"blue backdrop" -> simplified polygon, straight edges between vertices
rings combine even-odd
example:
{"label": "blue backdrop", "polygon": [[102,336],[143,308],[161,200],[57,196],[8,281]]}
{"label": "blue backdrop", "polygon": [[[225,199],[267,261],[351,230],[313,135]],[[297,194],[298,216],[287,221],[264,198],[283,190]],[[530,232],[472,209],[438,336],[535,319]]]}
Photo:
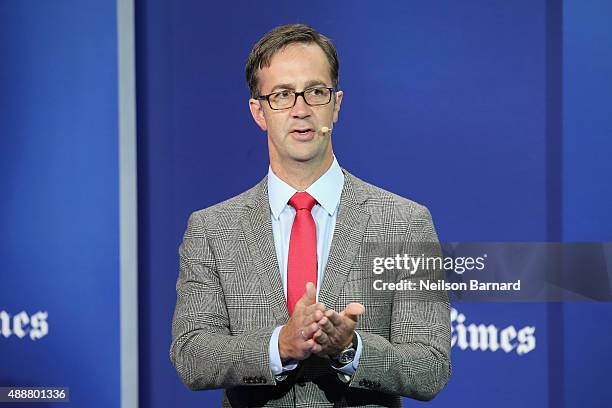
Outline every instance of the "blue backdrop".
{"label": "blue backdrop", "polygon": [[[610,128],[609,91],[595,86],[584,88],[582,82],[609,81],[610,44],[610,9],[604,2],[517,1],[423,2],[310,2],[306,8],[279,1],[236,5],[193,2],[170,3],[150,1],[137,7],[139,117],[140,262],[144,273],[141,282],[141,399],[149,406],[219,404],[220,392],[186,392],[165,355],[170,339],[169,327],[175,298],[174,285],[177,274],[177,249],[190,212],[238,194],[258,181],[267,170],[266,138],[249,117],[243,69],[252,44],[271,27],[290,22],[309,23],[333,39],[341,56],[340,85],[346,94],[333,139],[339,163],[363,179],[421,202],[431,209],[441,240],[544,241],[610,239],[610,187],[603,183],[612,172],[609,160],[590,163],[593,150],[608,158],[612,145],[604,130]],[[543,406],[597,406],[609,392],[595,356],[611,359],[604,340],[612,331],[597,321],[579,323],[592,313],[610,322],[610,305],[571,305],[542,304],[455,304],[467,324],[493,324],[500,329],[535,327],[536,347],[527,354],[453,349],[454,374],[448,386],[430,406]],[[598,117],[587,136],[577,128],[584,113]],[[593,214],[586,227],[581,220],[587,209]],[[584,30],[598,32],[597,44]],[[602,65],[593,76],[589,64]],[[577,225],[583,225],[580,235],[573,232]]]}
{"label": "blue backdrop", "polygon": [[[295,22],[309,23],[334,40],[340,55],[340,87],[346,92],[340,118],[334,130],[334,148],[340,164],[361,178],[429,206],[442,241],[612,241],[612,74],[612,5],[607,0],[560,0],[397,2],[391,1],[311,2],[302,5],[278,0],[255,3],[144,0],[136,3],[139,235],[140,405],[147,408],[219,406],[221,391],[191,392],[182,385],[168,358],[178,265],[178,249],[189,213],[240,193],[262,179],[268,167],[266,137],[250,119],[244,64],[254,42],[274,26]],[[0,175],[0,226],[0,385],[51,385],[71,387],[72,407],[112,407],[120,405],[119,292],[119,200],[117,94],[117,27],[115,2],[66,0],[42,2],[20,0],[0,3]],[[493,324],[500,330],[535,329],[536,346],[526,353],[453,348],[453,375],[447,387],[429,406],[563,407],[607,406],[612,399],[606,367],[612,362],[612,306],[608,303],[512,303],[453,304],[459,318],[452,325]],[[423,404],[406,400],[408,406]]]}
{"label": "blue backdrop", "polygon": [[0,386],[69,386],[72,407],[117,407],[120,398],[119,312],[119,194],[117,116],[117,46],[115,5],[106,1],[64,1],[60,2],[14,1],[0,4],[0,175],[0,226],[0,308],[2,328],[0,339]]}

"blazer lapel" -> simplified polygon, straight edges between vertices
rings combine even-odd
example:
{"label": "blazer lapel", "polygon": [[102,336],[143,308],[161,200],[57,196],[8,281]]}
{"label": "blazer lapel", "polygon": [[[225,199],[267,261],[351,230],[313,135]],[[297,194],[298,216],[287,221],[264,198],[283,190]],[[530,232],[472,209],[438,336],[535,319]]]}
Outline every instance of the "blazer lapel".
{"label": "blazer lapel", "polygon": [[360,197],[354,188],[352,176],[345,171],[345,181],[342,193],[333,237],[321,288],[319,294],[319,301],[324,303],[328,307],[332,307],[338,298],[361,245],[370,216],[367,212],[362,209]]}
{"label": "blazer lapel", "polygon": [[267,189],[267,176],[255,187],[253,196],[247,202],[248,209],[247,214],[242,224],[247,240],[247,245],[254,259],[255,271],[259,276],[264,293],[273,311],[277,324],[285,324],[289,317],[279,268],[274,243]]}

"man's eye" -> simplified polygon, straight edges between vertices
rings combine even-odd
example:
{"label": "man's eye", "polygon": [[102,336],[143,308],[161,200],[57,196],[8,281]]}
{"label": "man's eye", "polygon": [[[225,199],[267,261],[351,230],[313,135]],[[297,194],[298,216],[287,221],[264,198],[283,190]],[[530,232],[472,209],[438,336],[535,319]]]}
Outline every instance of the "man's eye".
{"label": "man's eye", "polygon": [[286,99],[290,97],[291,96],[291,92],[289,91],[282,91],[275,94],[275,98],[280,99]]}
{"label": "man's eye", "polygon": [[322,88],[315,88],[310,91],[313,96],[320,96],[324,94],[324,89]]}

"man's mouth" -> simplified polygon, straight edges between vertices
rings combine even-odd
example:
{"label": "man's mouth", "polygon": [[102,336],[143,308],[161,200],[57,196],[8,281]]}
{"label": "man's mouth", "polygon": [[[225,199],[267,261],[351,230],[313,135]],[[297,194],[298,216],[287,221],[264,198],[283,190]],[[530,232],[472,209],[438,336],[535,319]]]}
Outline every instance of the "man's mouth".
{"label": "man's mouth", "polygon": [[312,129],[308,128],[303,128],[301,129],[294,129],[293,128],[292,133],[302,134],[306,134],[313,131]]}
{"label": "man's mouth", "polygon": [[310,128],[294,128],[290,133],[294,139],[300,142],[308,142],[314,139],[315,135],[314,129]]}

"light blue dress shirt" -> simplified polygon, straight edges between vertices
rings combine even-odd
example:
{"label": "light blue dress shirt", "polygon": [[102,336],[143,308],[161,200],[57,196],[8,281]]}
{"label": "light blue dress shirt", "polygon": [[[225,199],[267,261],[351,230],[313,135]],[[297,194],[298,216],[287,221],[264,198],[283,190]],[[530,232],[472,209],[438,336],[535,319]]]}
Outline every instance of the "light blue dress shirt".
{"label": "light blue dress shirt", "polygon": [[[318,271],[317,276],[317,300],[323,281],[323,275],[330,249],[342,190],[344,183],[344,175],[335,157],[331,167],[306,190],[317,202],[311,211],[316,225]],[[270,167],[268,173],[268,192],[272,226],[276,253],[284,291],[285,299],[287,295],[287,262],[291,230],[296,211],[288,202],[297,191],[275,175]],[[297,367],[297,362],[288,363],[283,366],[280,356],[278,344],[279,334],[283,326],[278,326],[273,332],[269,345],[270,367],[273,375],[278,376]],[[362,349],[362,342],[358,333],[357,336],[358,344],[354,361],[336,370],[352,376],[357,369]]]}

